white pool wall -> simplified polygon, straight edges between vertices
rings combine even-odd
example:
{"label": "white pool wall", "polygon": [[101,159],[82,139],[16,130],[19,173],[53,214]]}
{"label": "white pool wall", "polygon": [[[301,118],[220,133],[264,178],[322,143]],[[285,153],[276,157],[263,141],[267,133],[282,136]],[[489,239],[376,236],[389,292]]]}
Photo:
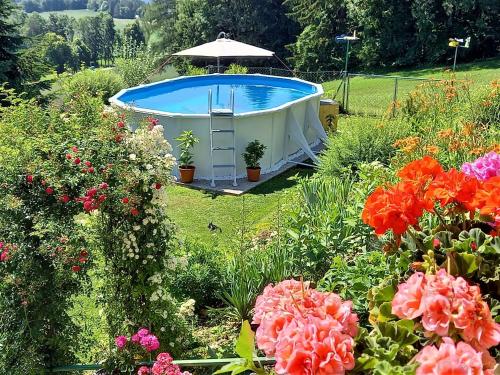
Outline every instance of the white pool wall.
{"label": "white pool wall", "polygon": [[[300,81],[316,87],[316,93],[307,96],[271,109],[237,114],[234,117],[236,156],[236,170],[238,178],[246,176],[246,167],[242,155],[248,143],[257,139],[266,146],[264,157],[260,162],[263,174],[276,171],[290,159],[304,153],[303,149],[290,137],[288,131],[290,117],[292,113],[299,124],[308,144],[313,147],[321,141],[317,133],[306,118],[306,106],[311,103],[316,115],[319,111],[320,98],[323,93],[323,86],[294,78],[282,78],[283,79]],[[120,101],[119,97],[130,89],[121,91],[109,100],[113,105],[130,111],[130,115],[138,121],[148,116],[156,117],[164,127],[165,137],[173,147],[173,154],[177,159],[179,155],[178,143],[175,139],[185,130],[191,130],[200,141],[193,148],[193,163],[196,167],[195,179],[211,179],[212,175],[210,149],[210,131],[208,114],[191,114],[171,113],[134,107]],[[232,164],[232,151],[214,151],[214,164]],[[228,147],[232,145],[232,133],[223,133],[214,135],[214,146]],[[215,173],[215,180],[227,180],[232,178],[232,168],[216,168]],[[230,118],[214,118],[213,127],[219,129],[230,129]],[[264,77],[281,78],[281,77],[258,75]],[[179,175],[176,169],[173,174]],[[179,77],[174,79],[182,79],[187,77]],[[148,85],[154,85],[162,82],[158,82]]]}

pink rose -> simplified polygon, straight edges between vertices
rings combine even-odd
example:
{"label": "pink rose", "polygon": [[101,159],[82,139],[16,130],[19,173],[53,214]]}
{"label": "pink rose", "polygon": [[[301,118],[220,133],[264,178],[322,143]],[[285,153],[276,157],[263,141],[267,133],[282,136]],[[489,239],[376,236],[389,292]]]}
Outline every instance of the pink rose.
{"label": "pink rose", "polygon": [[160,345],[158,340],[156,336],[150,334],[145,336],[141,337],[140,341],[140,345],[142,346],[149,352],[153,351],[158,349]]}
{"label": "pink rose", "polygon": [[122,335],[115,338],[115,343],[118,348],[121,349],[127,344],[128,340],[125,336]]}
{"label": "pink rose", "polygon": [[131,340],[131,342],[138,344],[140,343],[140,341],[141,337],[136,333],[137,334],[132,335]]}
{"label": "pink rose", "polygon": [[140,337],[144,337],[150,334],[149,330],[145,328],[142,328],[138,330],[137,335]]}
{"label": "pink rose", "polygon": [[146,366],[141,366],[138,370],[137,375],[146,375],[150,374],[150,369]]}

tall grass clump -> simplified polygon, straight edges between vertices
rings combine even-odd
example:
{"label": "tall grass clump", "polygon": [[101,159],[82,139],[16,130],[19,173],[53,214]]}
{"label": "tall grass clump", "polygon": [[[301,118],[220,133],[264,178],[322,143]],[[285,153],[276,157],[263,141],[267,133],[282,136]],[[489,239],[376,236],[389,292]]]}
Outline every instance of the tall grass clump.
{"label": "tall grass clump", "polygon": [[386,166],[389,165],[391,158],[396,155],[396,150],[393,145],[396,140],[404,137],[408,132],[408,128],[405,124],[397,123],[393,121],[384,121],[373,119],[351,117],[346,119],[340,127],[338,134],[329,138],[327,145],[327,149],[321,158],[319,169],[321,174],[327,176],[338,176],[344,173],[352,173],[357,171],[357,165],[360,163],[369,163],[377,161]]}

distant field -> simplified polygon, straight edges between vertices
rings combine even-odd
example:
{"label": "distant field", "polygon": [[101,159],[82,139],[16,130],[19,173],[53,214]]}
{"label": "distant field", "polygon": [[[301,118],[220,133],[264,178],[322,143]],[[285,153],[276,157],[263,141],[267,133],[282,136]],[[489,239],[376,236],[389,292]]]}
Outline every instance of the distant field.
{"label": "distant field", "polygon": [[[39,14],[47,19],[50,14],[64,14],[73,17],[77,19],[89,16],[94,16],[98,14],[98,12],[93,11],[85,9],[81,9],[77,10],[71,10],[57,11],[43,12]],[[122,31],[125,27],[127,25],[135,21],[132,19],[120,19],[114,18],[114,21],[116,29]]]}
{"label": "distant field", "polygon": [[[395,79],[391,78],[378,78],[354,77],[350,79],[349,101],[348,106],[349,112],[363,114],[381,114],[388,110],[393,99],[395,83]],[[483,84],[487,84],[495,79],[500,79],[500,59],[490,59],[467,64],[458,64],[457,69],[455,74],[457,79],[467,79],[472,81],[473,85]],[[441,79],[452,77],[448,67],[433,67],[431,68],[425,68],[408,70],[390,71],[384,71],[377,74],[407,77]],[[397,94],[397,98],[399,102],[403,101],[407,94],[416,88],[423,81],[419,80],[398,80]],[[342,81],[334,80],[323,83],[323,87],[330,97],[334,95]],[[340,90],[335,98],[340,101],[342,97],[342,90]]]}

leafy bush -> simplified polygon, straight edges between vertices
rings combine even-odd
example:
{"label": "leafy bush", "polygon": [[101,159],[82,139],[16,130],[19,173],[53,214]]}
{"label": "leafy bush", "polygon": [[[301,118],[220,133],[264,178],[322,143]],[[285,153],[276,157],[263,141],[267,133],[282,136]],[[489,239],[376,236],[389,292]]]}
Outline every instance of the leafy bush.
{"label": "leafy bush", "polygon": [[207,72],[205,68],[199,67],[189,64],[183,70],[181,67],[180,71],[184,70],[184,75],[189,76],[203,75],[207,74]]}
{"label": "leafy bush", "polygon": [[224,256],[217,247],[209,246],[203,243],[188,241],[182,244],[180,251],[181,251],[172,273],[170,284],[170,290],[174,296],[180,299],[185,299],[190,298],[195,300],[197,309],[220,306],[221,302],[217,295],[221,292],[223,283],[223,276],[226,264],[226,260]]}
{"label": "leafy bush", "polygon": [[369,228],[361,222],[360,214],[364,201],[378,179],[385,174],[384,169],[379,165],[373,166],[361,166],[363,173],[362,180],[357,182],[352,178],[346,177],[342,178],[318,176],[310,179],[300,180],[298,190],[300,195],[293,209],[289,214],[285,224],[286,234],[286,245],[294,256],[297,267],[304,276],[311,280],[319,280],[328,269],[334,257],[339,254],[354,254],[371,250],[377,247],[377,241],[371,234]]}
{"label": "leafy bush", "polygon": [[122,78],[124,82],[127,86],[136,86],[145,82],[146,82],[150,75],[157,67],[159,60],[159,55],[154,53],[148,48],[143,48],[136,50],[133,57],[118,60],[116,64],[117,72]]}
{"label": "leafy bush", "polygon": [[408,126],[390,121],[382,122],[377,122],[373,120],[348,118],[337,134],[329,138],[327,145],[327,149],[321,157],[319,168],[321,174],[329,176],[338,176],[345,172],[350,173],[356,171],[358,163],[368,163],[377,161],[388,167],[392,157],[396,154],[396,150],[393,145],[396,140],[405,136],[408,132]]}
{"label": "leafy bush", "polygon": [[248,168],[260,168],[259,160],[264,156],[264,152],[267,147],[260,142],[261,141],[255,140],[248,143],[246,147],[245,151],[242,155],[246,164]]}
{"label": "leafy bush", "polygon": [[66,98],[70,99],[83,94],[84,93],[94,97],[100,97],[104,103],[108,103],[109,98],[125,87],[125,84],[122,78],[116,73],[108,69],[99,69],[93,70],[89,69],[85,69],[63,80],[63,93]]}
{"label": "leafy bush", "polygon": [[340,295],[344,299],[353,301],[354,308],[360,319],[361,324],[368,325],[368,304],[367,293],[373,287],[380,284],[384,279],[393,277],[404,273],[408,270],[411,260],[408,254],[404,253],[400,255],[387,257],[382,251],[377,250],[368,253],[358,254],[349,258],[345,256],[335,256],[330,268],[319,283],[319,289],[325,291],[334,292]]}
{"label": "leafy bush", "polygon": [[247,74],[248,72],[248,68],[240,65],[234,64],[230,64],[228,68],[224,73],[225,74]]}

